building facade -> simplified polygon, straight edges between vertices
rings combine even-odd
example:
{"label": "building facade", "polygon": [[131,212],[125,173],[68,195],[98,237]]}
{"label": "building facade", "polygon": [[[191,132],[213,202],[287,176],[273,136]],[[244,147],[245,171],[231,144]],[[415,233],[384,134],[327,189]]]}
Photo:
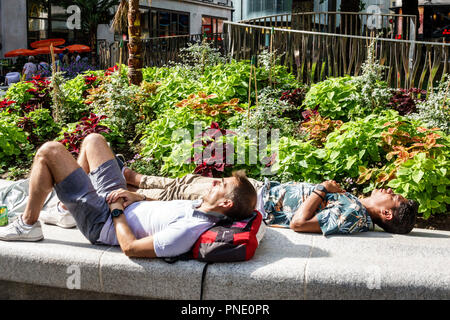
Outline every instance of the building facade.
{"label": "building facade", "polygon": [[[89,44],[89,35],[83,33],[80,28],[71,28],[68,22],[74,12],[61,7],[58,0],[0,0],[0,58],[3,58],[5,52],[21,48],[30,48],[30,43],[39,40],[50,38],[64,38],[67,44],[79,43],[84,44]],[[144,39],[154,37],[162,37],[176,35],[212,33],[221,33],[223,29],[223,21],[233,19],[233,2],[229,0],[153,0],[150,8],[148,0],[140,0],[142,33]],[[115,35],[110,29],[108,23],[98,26],[97,35],[97,40],[110,42],[118,39],[121,35]]]}

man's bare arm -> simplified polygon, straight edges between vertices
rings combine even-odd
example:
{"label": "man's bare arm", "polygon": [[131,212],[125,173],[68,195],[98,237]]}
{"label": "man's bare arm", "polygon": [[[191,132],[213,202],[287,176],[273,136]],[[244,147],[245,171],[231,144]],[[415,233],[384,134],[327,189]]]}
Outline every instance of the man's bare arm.
{"label": "man's bare arm", "polygon": [[[315,215],[319,207],[326,195],[324,191],[315,190],[298,209],[294,215],[292,219],[290,224],[290,228],[298,232],[304,232],[321,233],[320,225],[316,216]],[[334,181],[326,181],[321,183],[329,192],[336,193],[341,193],[346,192]]]}
{"label": "man's bare arm", "polygon": [[[129,257],[133,257],[152,258],[157,257],[154,248],[153,237],[149,236],[141,239],[137,239],[129,227],[125,215],[121,214],[120,216],[112,218],[114,225],[117,238],[120,246],[123,252]],[[110,210],[117,209],[123,210],[123,199],[119,199],[117,202],[110,204]]]}
{"label": "man's bare arm", "polygon": [[304,232],[321,233],[320,225],[315,214],[322,200],[316,193],[312,193],[306,200],[297,210],[292,219],[290,224],[290,228],[297,232]]}

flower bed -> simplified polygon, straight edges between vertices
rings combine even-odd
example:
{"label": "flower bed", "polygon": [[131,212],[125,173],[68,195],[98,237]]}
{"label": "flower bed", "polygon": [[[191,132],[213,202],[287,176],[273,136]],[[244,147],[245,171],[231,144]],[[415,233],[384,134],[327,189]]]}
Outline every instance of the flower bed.
{"label": "flower bed", "polygon": [[[11,178],[23,175],[28,168],[36,148],[46,140],[56,140],[66,145],[75,156],[84,137],[91,132],[103,133],[116,152],[125,154],[130,160],[128,165],[142,173],[178,177],[191,173],[220,177],[229,175],[234,169],[245,169],[250,177],[262,179],[306,181],[316,183],[329,179],[337,180],[350,192],[360,195],[366,194],[375,188],[388,187],[401,194],[420,203],[419,211],[424,219],[432,215],[449,213],[450,195],[449,147],[450,97],[448,93],[450,78],[443,78],[434,91],[427,93],[419,89],[392,90],[378,77],[383,68],[375,62],[363,66],[361,76],[331,78],[308,87],[299,82],[280,65],[258,64],[250,82],[249,76],[252,66],[249,61],[231,61],[225,64],[224,59],[207,59],[203,56],[189,56],[188,49],[186,61],[179,64],[159,68],[153,67],[143,69],[144,80],[140,86],[128,85],[125,66],[104,71],[89,71],[68,80],[57,74],[51,80],[38,78],[12,86],[1,103],[0,168]],[[205,47],[204,55],[210,54]]]}

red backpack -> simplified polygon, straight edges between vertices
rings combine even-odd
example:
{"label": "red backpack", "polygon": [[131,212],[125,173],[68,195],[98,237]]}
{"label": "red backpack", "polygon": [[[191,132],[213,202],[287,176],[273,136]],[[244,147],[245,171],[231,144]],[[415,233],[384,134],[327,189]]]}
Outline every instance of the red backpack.
{"label": "red backpack", "polygon": [[[191,250],[187,253],[175,258],[163,259],[169,262],[174,262],[180,259],[184,260],[189,259],[195,259],[206,262],[233,262],[250,260],[253,256],[266,230],[266,226],[264,221],[260,212],[255,209],[253,213],[249,218],[238,221],[232,221],[221,214],[223,218],[212,227],[203,233],[197,240]],[[207,213],[207,215],[213,215],[216,213]]]}
{"label": "red backpack", "polygon": [[253,256],[265,232],[266,225],[263,221],[262,214],[255,210],[249,218],[239,221],[230,221],[228,219],[218,223],[200,236],[192,248],[192,257],[201,261],[210,262],[229,262],[250,260]]}

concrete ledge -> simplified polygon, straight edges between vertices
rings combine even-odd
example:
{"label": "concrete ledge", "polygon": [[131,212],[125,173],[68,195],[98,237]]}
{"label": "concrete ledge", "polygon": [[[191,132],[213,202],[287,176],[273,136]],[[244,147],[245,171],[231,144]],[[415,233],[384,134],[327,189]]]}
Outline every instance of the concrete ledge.
{"label": "concrete ledge", "polygon": [[[393,235],[382,232],[372,232],[350,236],[334,236],[326,238],[320,235],[299,234],[285,229],[268,228],[265,237],[252,260],[239,263],[220,263],[209,265],[204,281],[203,294],[204,299],[250,299],[254,300],[281,299],[450,299],[450,249],[449,244],[450,232],[416,229],[408,236]],[[197,261],[179,261],[171,265],[159,259],[128,259],[118,247],[92,246],[77,229],[68,230],[53,226],[43,225],[45,240],[35,243],[13,242],[0,242],[0,284],[9,288],[8,297],[25,296],[29,299],[32,286],[54,288],[56,299],[77,297],[76,291],[83,296],[93,298],[122,296],[152,299],[181,299],[198,300],[200,296],[202,272],[205,264]],[[75,274],[71,266],[79,269],[79,288],[69,294],[67,289],[73,287]]]}
{"label": "concrete ledge", "polygon": [[[217,263],[208,266],[203,285],[203,298],[213,300],[250,300],[349,299],[450,299],[450,232],[415,229],[408,235],[395,235],[382,232],[369,232],[347,236],[325,236],[296,233],[288,229],[268,228],[264,237],[252,260],[239,263]],[[77,229],[64,229],[54,226],[43,225],[44,240],[33,243],[0,241],[0,299],[42,299],[43,293],[46,299],[78,299],[82,297],[89,299],[113,299],[118,297],[155,299],[200,300],[202,277],[205,263],[197,261],[179,261],[171,265],[159,259],[130,259],[123,254],[118,247],[91,245]]]}

